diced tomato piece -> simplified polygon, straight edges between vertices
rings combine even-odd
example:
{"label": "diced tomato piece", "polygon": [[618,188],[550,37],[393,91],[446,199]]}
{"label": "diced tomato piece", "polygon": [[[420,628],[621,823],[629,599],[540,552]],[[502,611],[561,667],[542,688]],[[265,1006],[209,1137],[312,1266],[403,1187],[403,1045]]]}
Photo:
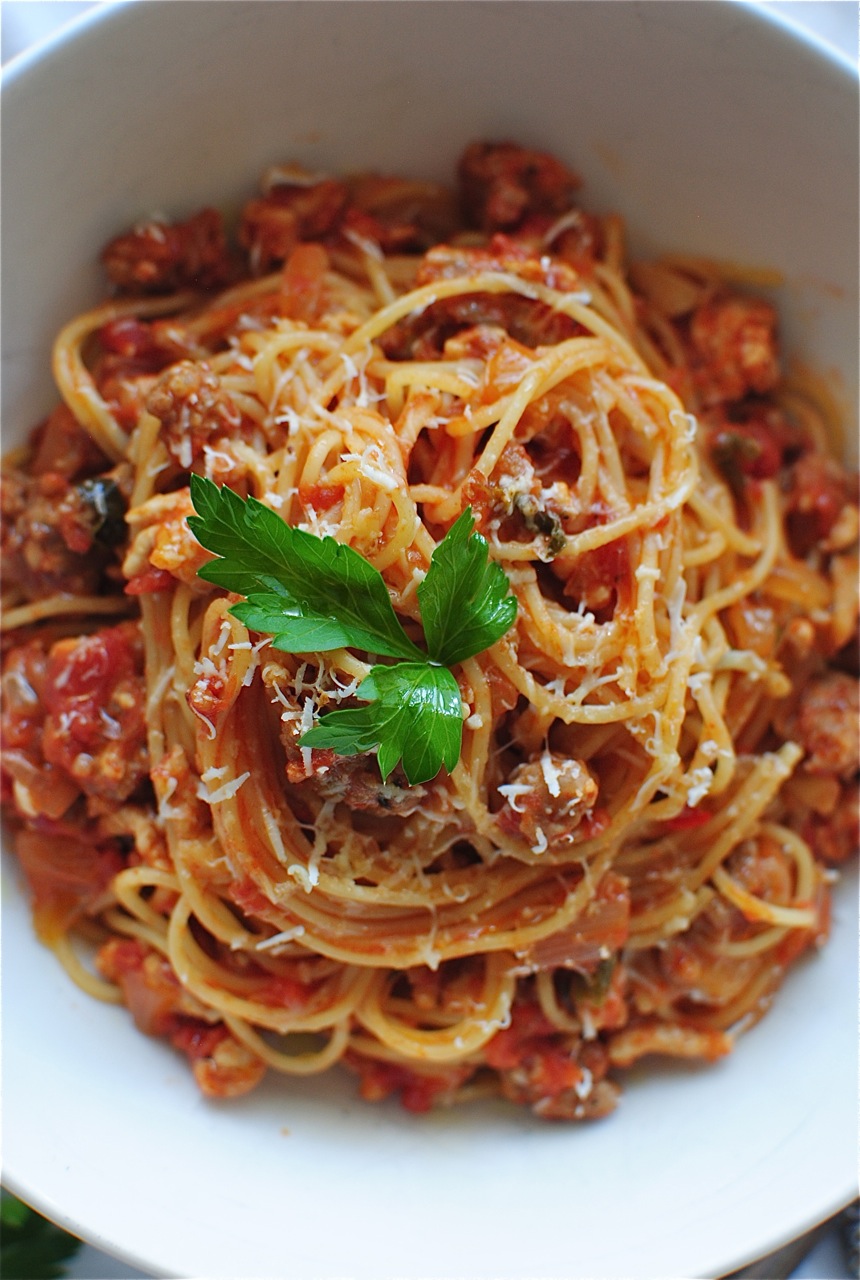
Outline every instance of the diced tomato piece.
{"label": "diced tomato piece", "polygon": [[168,570],[152,567],[136,575],[127,582],[124,589],[125,594],[132,596],[155,593],[161,591],[171,590],[175,582],[173,575]]}
{"label": "diced tomato piece", "polygon": [[304,484],[299,487],[299,499],[306,508],[310,507],[317,512],[327,511],[341,501],[344,495],[344,486],[340,484],[328,484],[319,482],[315,483]]}
{"label": "diced tomato piece", "polygon": [[709,821],[711,814],[704,810],[687,806],[674,817],[666,820],[664,824],[670,831],[682,831],[695,829],[704,825]]}

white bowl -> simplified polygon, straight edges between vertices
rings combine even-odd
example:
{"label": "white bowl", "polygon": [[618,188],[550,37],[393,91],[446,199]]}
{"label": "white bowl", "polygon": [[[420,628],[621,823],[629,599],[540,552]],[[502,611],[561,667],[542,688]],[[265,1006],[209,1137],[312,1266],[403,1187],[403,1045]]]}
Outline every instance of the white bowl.
{"label": "white bowl", "polygon": [[[858,221],[857,77],[850,65],[745,5],[592,3],[200,3],[113,5],[9,69],[3,85],[3,419],[6,449],[55,401],[47,370],[51,338],[61,323],[102,291],[96,256],[105,239],[147,213],[186,214],[204,203],[235,205],[269,162],[294,158],[316,169],[373,169],[446,177],[467,140],[508,137],[559,153],[585,176],[585,204],[624,213],[637,249],[697,252],[782,273],[780,303],[790,355],[824,372],[846,411],[848,440],[856,436]],[[836,896],[833,937],[824,951],[796,966],[769,1015],[723,1063],[703,1069],[650,1069],[630,1078],[618,1112],[595,1126],[556,1127],[489,1105],[416,1119],[393,1107],[360,1104],[348,1079],[268,1083],[247,1099],[215,1106],[202,1100],[174,1052],[134,1031],[125,1011],[96,1004],[77,991],[34,938],[14,864],[3,872],[5,1184],[92,1242],[153,1272],[177,1276],[334,1277],[712,1276],[742,1264],[821,1220],[855,1195],[857,1070],[856,889],[850,875]]]}

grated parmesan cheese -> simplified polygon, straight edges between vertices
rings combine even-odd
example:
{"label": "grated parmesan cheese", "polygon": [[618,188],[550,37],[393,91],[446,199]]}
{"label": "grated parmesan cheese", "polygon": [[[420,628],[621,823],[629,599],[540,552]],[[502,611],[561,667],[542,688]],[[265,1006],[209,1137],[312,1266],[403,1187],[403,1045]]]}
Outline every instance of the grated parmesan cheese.
{"label": "grated parmesan cheese", "polygon": [[[315,708],[313,703],[308,697],[303,704],[302,708],[300,726],[300,737],[311,730],[315,721]],[[301,747],[302,762],[305,770],[306,777],[310,778],[312,774],[312,748],[306,747]]]}
{"label": "grated parmesan cheese", "polygon": [[225,783],[214,791],[210,792],[205,784],[205,775],[201,779],[197,788],[197,797],[210,805],[221,803],[234,797],[245,782],[250,776],[250,771],[245,771],[244,773]]}
{"label": "grated parmesan cheese", "polygon": [[587,1067],[581,1066],[582,1077],[573,1087],[575,1093],[580,1100],[586,1099],[591,1093],[593,1086],[593,1075]]}
{"label": "grated parmesan cheese", "polygon": [[178,779],[173,775],[168,775],[161,785],[156,787],[158,816],[160,821],[183,817],[183,811],[172,806],[170,802],[177,789]]}
{"label": "grated parmesan cheese", "polygon": [[292,878],[303,888],[306,893],[310,893],[318,881],[319,877],[319,873],[318,868],[307,868],[299,863],[294,863],[287,868],[287,874]]}
{"label": "grated parmesan cheese", "polygon": [[217,656],[220,655],[232,630],[232,628],[228,620],[224,619],[221,623],[218,636],[216,641],[212,648],[212,653]]}
{"label": "grated parmesan cheese", "polygon": [[504,796],[511,809],[520,814],[526,811],[516,803],[517,799],[530,793],[532,789],[527,783],[509,783],[499,786],[498,790],[500,794]]}
{"label": "grated parmesan cheese", "polygon": [[384,256],[380,247],[376,242],[362,235],[354,229],[348,227],[340,230],[340,234],[358,248],[369,257],[379,262],[384,262]]}
{"label": "grated parmesan cheese", "polygon": [[362,453],[352,453],[344,454],[341,461],[355,463],[360,475],[388,492],[394,491],[402,487],[404,483],[403,478],[395,474],[388,465],[388,461],[379,447],[372,445]]}
{"label": "grated parmesan cheese", "polygon": [[709,767],[701,767],[692,771],[688,776],[688,780],[692,783],[687,792],[687,805],[692,808],[696,807],[705,796],[709,794],[713,781],[713,775]]}
{"label": "grated parmesan cheese", "polygon": [[559,771],[553,762],[549,752],[545,751],[541,757],[540,761],[541,771],[548,790],[551,796],[558,797],[560,793]]}
{"label": "grated parmesan cheese", "polygon": [[255,945],[255,951],[276,951],[280,947],[301,938],[305,933],[305,927],[301,924],[285,930],[258,941]]}
{"label": "grated parmesan cheese", "polygon": [[683,438],[686,443],[691,443],[696,439],[698,432],[698,422],[695,416],[680,409],[672,409],[668,415],[670,423],[676,428],[682,428]]}

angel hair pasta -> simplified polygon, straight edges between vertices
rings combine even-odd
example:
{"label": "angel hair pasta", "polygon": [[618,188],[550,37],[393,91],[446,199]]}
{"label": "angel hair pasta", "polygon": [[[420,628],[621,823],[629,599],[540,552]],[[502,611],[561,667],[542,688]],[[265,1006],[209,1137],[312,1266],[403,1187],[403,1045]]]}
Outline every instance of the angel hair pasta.
{"label": "angel hair pasta", "polygon": [[[409,178],[319,176],[289,165],[271,169],[230,235],[211,208],[181,222],[147,221],[109,243],[102,256],[114,295],[62,329],[53,352],[60,403],[4,468],[3,794],[41,937],[92,996],[126,1005],[138,1027],[185,1052],[202,1091],[221,1098],[250,1090],[268,1070],[297,1076],[347,1066],[370,1101],[396,1094],[413,1110],[490,1093],[564,1120],[603,1116],[615,1106],[622,1070],[647,1054],[716,1060],[763,1014],[792,962],[827,936],[830,881],[857,846],[857,490],[829,450],[829,407],[782,372],[774,308],[714,264],[681,256],[630,264],[621,220],[579,207],[576,176],[557,159],[506,143],[470,145],[460,160],[456,191]],[[361,587],[343,594],[304,562],[281,582],[251,533],[225,587],[193,522],[190,482],[263,519],[276,544],[287,525],[333,565],[347,563],[330,540],[356,553]],[[375,600],[423,672],[401,688],[390,651],[353,629],[305,651],[278,642],[277,607],[305,626],[313,587],[317,624],[363,627]],[[470,627],[484,606],[465,556],[515,600],[495,631],[446,649],[430,635]],[[444,720],[446,746],[433,756],[433,736]]]}

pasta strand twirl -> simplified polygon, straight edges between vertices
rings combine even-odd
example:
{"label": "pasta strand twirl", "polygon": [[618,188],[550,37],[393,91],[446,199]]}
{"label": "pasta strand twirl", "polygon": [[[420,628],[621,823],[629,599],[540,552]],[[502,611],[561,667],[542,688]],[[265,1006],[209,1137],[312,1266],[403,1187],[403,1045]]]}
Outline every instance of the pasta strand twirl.
{"label": "pasta strand twirl", "polygon": [[[121,297],[68,323],[55,342],[54,367],[62,404],[35,433],[26,460],[4,471],[4,794],[41,935],[91,996],[127,1003],[139,1027],[186,1052],[203,1092],[226,1097],[251,1089],[267,1070],[298,1076],[347,1065],[371,1101],[396,1093],[415,1111],[494,1090],[548,1118],[601,1117],[615,1106],[618,1072],[648,1053],[718,1058],[763,1011],[794,958],[827,933],[830,870],[856,847],[857,682],[850,665],[857,624],[857,499],[852,480],[820,448],[828,426],[810,395],[782,378],[772,308],[684,258],[626,267],[621,222],[573,211],[574,176],[556,159],[506,144],[475,144],[460,161],[462,213],[443,189],[386,179],[281,179],[243,210],[235,249],[211,209],[173,227],[153,221],[110,243],[103,258]],[[302,746],[301,736],[332,708],[351,706],[377,655],[351,650],[287,655],[233,616],[234,598],[197,576],[208,557],[187,526],[190,472],[260,499],[293,526],[349,544],[379,570],[406,631],[420,641],[420,586],[435,548],[466,505],[518,599],[517,623],[499,642],[455,668],[464,711],[459,764],[419,787],[379,773],[374,751],[348,758]]]}

